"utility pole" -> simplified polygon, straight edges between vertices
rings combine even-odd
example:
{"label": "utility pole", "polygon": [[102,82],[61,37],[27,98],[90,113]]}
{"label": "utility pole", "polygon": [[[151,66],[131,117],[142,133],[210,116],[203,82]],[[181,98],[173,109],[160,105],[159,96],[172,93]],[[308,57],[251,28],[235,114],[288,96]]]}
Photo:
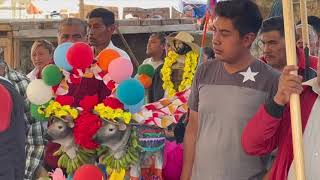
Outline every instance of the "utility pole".
{"label": "utility pole", "polygon": [[84,0],[79,0],[79,11],[80,19],[84,20],[83,19],[85,18],[84,11]]}

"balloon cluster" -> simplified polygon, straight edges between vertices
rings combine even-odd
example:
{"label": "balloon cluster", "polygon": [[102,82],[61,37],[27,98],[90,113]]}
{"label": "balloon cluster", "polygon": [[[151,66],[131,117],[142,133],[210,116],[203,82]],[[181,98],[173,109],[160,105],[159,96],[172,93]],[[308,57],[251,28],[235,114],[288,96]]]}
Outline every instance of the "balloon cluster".
{"label": "balloon cluster", "polygon": [[143,64],[139,66],[138,71],[138,80],[143,84],[144,88],[149,89],[152,84],[152,79],[155,71],[152,65],[148,64]]}
{"label": "balloon cluster", "polygon": [[109,74],[110,78],[117,83],[121,83],[122,81],[127,79],[130,78],[133,72],[133,66],[130,60],[122,57],[120,55],[118,52],[112,49],[104,49],[98,54],[97,59],[97,63],[100,68],[105,72]]}
{"label": "balloon cluster", "polygon": [[131,78],[133,71],[133,66],[130,60],[119,56],[121,55],[116,51],[112,49],[105,49],[100,52],[97,58],[97,64],[103,71],[107,72],[112,80],[119,84],[116,90],[116,96],[120,101],[120,102],[124,104],[126,110],[130,111],[132,113],[138,112],[144,103],[144,87],[140,82],[135,79]]}
{"label": "balloon cluster", "polygon": [[71,71],[73,69],[84,69],[89,67],[93,62],[94,57],[93,52],[91,48],[88,44],[81,42],[73,43],[68,42],[57,45],[59,46],[55,49],[54,56],[54,62],[56,66],[67,71]]}
{"label": "balloon cluster", "polygon": [[38,112],[39,107],[44,106],[55,96],[53,92],[52,87],[57,86],[60,84],[64,77],[62,70],[70,71],[73,69],[84,69],[88,67],[92,64],[93,60],[93,53],[91,47],[85,43],[80,42],[76,43],[71,43],[67,42],[62,44],[57,47],[54,53],[54,64],[50,64],[44,67],[41,73],[42,79],[38,79],[34,80],[28,85],[27,90],[27,96],[31,104],[30,109],[32,117],[38,120],[46,120],[46,118]]}
{"label": "balloon cluster", "polygon": [[152,81],[149,77],[153,75],[154,70],[149,67],[142,67],[141,75],[145,75],[148,77],[141,76],[140,81],[131,78],[133,71],[133,66],[130,60],[120,56],[120,55],[116,50],[110,49],[105,49],[99,53],[99,54],[96,58],[97,62],[94,61],[94,55],[92,49],[88,44],[82,42],[72,43],[68,42],[59,45],[54,52],[54,64],[47,65],[42,71],[42,79],[35,80],[30,83],[27,89],[27,94],[28,98],[32,104],[30,109],[33,117],[39,120],[47,120],[38,113],[38,108],[49,102],[54,96],[52,89],[52,87],[58,86],[64,78],[62,70],[69,72],[75,69],[87,70],[94,62],[101,70],[105,74],[118,85],[116,92],[116,97],[125,105],[126,109],[133,113],[138,112],[143,104],[144,102],[144,87]]}

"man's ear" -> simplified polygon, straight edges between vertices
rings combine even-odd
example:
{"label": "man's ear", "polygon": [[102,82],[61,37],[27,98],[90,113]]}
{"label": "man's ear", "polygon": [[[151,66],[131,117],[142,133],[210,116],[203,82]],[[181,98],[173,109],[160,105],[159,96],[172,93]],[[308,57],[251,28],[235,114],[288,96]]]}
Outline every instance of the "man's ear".
{"label": "man's ear", "polygon": [[13,110],[13,104],[12,100],[11,95],[7,89],[6,88],[6,87],[1,84],[0,85],[0,122],[0,133],[5,131],[10,127],[12,108]]}
{"label": "man's ear", "polygon": [[253,43],[254,42],[256,38],[256,34],[254,33],[249,33],[245,34],[242,38],[242,40],[244,47],[250,48]]}
{"label": "man's ear", "polygon": [[117,28],[115,24],[111,25],[110,25],[106,28],[108,28],[108,31],[114,32],[116,29]]}

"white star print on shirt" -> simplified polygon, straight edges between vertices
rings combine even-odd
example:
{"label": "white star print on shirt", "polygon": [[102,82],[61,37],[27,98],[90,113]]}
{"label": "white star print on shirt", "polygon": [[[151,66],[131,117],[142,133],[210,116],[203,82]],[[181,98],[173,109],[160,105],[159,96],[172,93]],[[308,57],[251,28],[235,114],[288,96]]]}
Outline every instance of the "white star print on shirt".
{"label": "white star print on shirt", "polygon": [[243,83],[249,80],[253,81],[254,83],[255,81],[255,76],[260,72],[252,72],[250,67],[249,66],[246,72],[240,72],[239,74],[243,75],[244,76]]}

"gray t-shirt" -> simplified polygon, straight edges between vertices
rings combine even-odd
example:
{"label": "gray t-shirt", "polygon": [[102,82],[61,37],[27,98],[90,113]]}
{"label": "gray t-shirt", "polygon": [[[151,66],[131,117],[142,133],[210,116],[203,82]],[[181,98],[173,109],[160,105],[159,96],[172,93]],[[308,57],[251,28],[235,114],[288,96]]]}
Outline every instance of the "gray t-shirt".
{"label": "gray t-shirt", "polygon": [[198,67],[193,83],[191,93],[188,104],[190,109],[199,113],[199,125],[194,164],[192,174],[192,180],[247,180],[252,176],[262,171],[264,167],[259,158],[246,155],[242,150],[241,141],[241,136],[243,128],[256,112],[259,106],[264,103],[269,98],[273,97],[276,92],[278,83],[279,73],[274,70],[263,62],[259,60],[254,61],[250,66],[236,73],[230,74],[225,70],[222,62],[218,60],[214,60],[203,64]]}

